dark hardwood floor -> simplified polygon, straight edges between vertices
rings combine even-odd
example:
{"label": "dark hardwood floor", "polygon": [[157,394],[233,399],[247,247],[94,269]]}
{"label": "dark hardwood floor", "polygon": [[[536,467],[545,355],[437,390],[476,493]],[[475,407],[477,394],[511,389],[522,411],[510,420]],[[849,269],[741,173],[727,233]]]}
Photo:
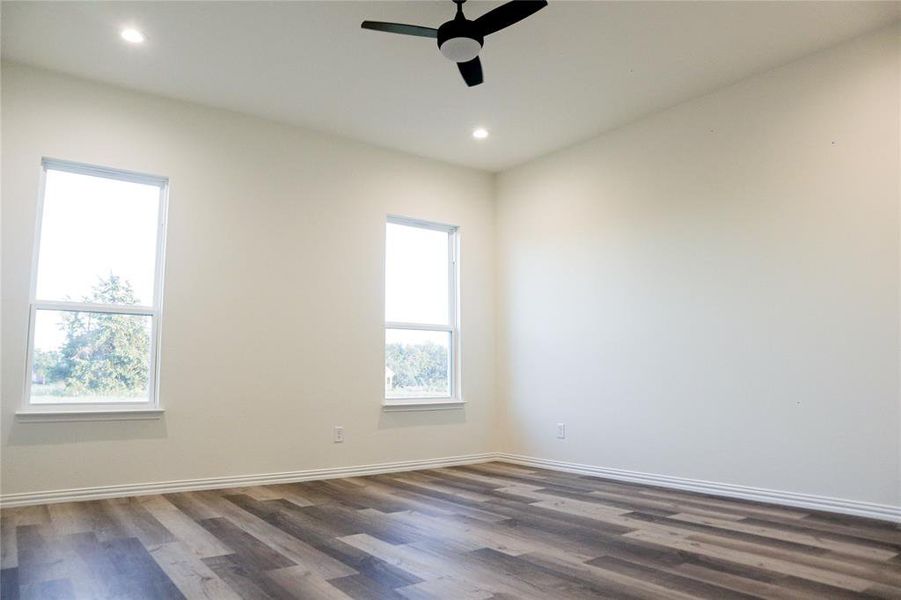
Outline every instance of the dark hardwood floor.
{"label": "dark hardwood floor", "polygon": [[901,598],[901,529],[887,523],[681,492],[500,463],[316,482],[27,507],[2,511],[2,598],[206,598],[222,600],[233,598],[524,598]]}

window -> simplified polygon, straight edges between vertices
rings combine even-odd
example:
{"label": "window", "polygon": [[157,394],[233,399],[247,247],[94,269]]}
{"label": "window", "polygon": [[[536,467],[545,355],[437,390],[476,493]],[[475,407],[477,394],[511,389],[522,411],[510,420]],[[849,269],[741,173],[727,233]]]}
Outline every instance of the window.
{"label": "window", "polygon": [[28,346],[28,370],[31,376],[26,379],[26,412],[105,411],[157,408],[157,367],[167,183],[167,179],[59,161],[44,160],[30,307]]}
{"label": "window", "polygon": [[457,309],[457,227],[390,217],[386,225],[385,372],[385,406],[446,404],[460,401],[458,355],[459,344]]}

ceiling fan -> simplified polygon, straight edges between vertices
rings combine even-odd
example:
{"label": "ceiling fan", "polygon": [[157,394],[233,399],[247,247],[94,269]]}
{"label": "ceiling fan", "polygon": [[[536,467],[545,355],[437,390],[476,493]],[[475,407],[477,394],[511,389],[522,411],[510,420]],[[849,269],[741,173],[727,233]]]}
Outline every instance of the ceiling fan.
{"label": "ceiling fan", "polygon": [[484,43],[484,37],[510,26],[531,15],[547,5],[547,0],[513,0],[498,7],[473,20],[469,20],[464,16],[462,6],[466,0],[452,0],[456,5],[456,14],[453,19],[444,23],[436,29],[422,26],[364,20],[361,27],[365,29],[437,39],[438,46],[442,54],[450,60],[456,62],[466,84],[471,87],[483,83],[482,67],[478,55]]}

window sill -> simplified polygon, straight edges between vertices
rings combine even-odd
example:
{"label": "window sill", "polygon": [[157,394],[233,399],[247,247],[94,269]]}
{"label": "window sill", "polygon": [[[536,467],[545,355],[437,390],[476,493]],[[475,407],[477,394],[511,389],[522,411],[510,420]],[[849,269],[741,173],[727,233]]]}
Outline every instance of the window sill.
{"label": "window sill", "polygon": [[394,400],[384,400],[382,407],[385,412],[411,411],[451,410],[464,408],[465,401],[451,398],[444,398],[440,399],[416,399]]}
{"label": "window sill", "polygon": [[89,409],[77,410],[25,410],[16,412],[17,421],[28,423],[37,422],[64,422],[87,421],[115,421],[148,420],[160,419],[164,413],[164,409],[158,408],[134,408],[130,409],[107,409],[93,410]]}

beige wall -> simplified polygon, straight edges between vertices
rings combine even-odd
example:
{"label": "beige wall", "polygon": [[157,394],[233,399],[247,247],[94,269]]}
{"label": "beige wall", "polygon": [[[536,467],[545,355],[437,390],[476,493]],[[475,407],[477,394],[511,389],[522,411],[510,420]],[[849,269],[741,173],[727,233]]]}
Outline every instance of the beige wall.
{"label": "beige wall", "polygon": [[[2,65],[2,490],[4,494],[105,485],[286,471],[461,455],[491,450],[494,401],[494,220],[491,176],[258,119],[124,91],[14,65]],[[39,171],[42,155],[169,176],[171,180],[160,391],[166,414],[162,422],[20,423],[13,418],[23,386],[28,291]],[[461,268],[465,410],[383,414],[383,300],[384,220],[389,213],[460,225],[462,244]],[[345,426],[346,443],[332,444],[332,426]]]}
{"label": "beige wall", "polygon": [[[658,114],[500,175],[498,192],[499,394],[509,427],[505,450],[537,457],[659,474],[899,505],[899,77],[898,30],[890,30],[832,49]],[[567,423],[567,440],[555,440],[556,422]]]}

